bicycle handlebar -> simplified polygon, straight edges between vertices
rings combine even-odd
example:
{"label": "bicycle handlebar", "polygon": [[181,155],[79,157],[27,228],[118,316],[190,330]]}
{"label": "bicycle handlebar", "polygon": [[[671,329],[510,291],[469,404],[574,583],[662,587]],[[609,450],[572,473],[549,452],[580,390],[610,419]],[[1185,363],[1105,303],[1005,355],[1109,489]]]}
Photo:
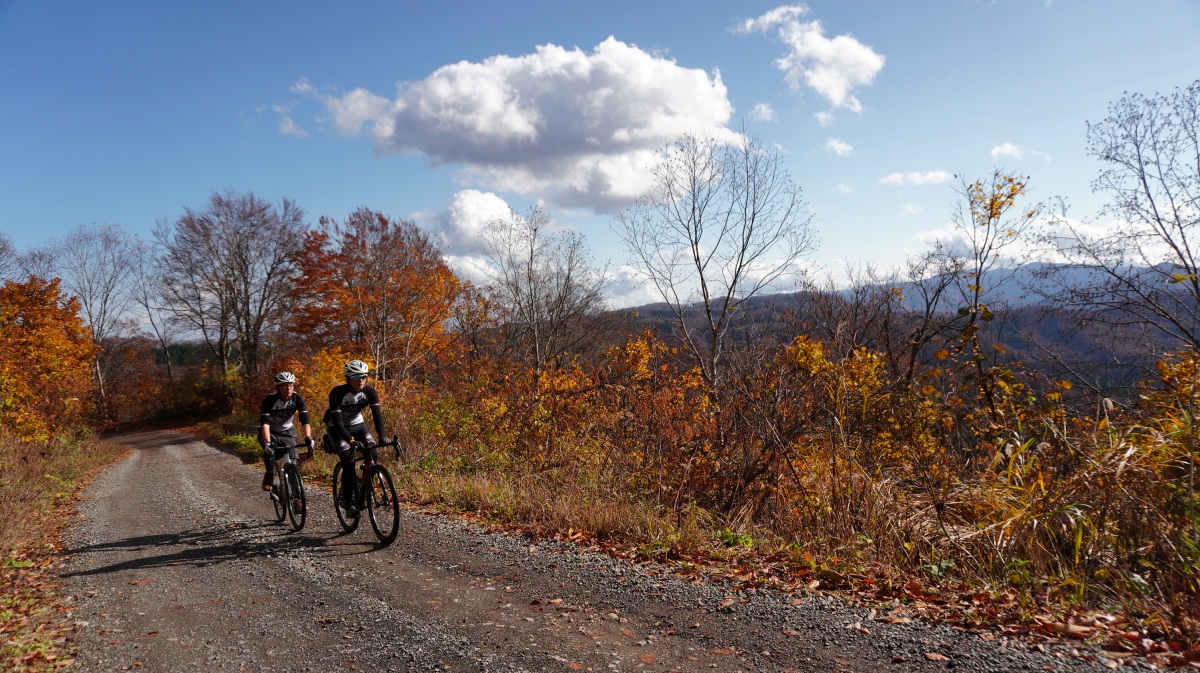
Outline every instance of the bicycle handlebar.
{"label": "bicycle handlebar", "polygon": [[[400,457],[400,446],[397,434],[393,435],[392,439],[389,441],[380,442],[375,445],[376,449],[389,446],[394,447],[397,461]],[[351,437],[351,446],[358,444],[357,440]]]}

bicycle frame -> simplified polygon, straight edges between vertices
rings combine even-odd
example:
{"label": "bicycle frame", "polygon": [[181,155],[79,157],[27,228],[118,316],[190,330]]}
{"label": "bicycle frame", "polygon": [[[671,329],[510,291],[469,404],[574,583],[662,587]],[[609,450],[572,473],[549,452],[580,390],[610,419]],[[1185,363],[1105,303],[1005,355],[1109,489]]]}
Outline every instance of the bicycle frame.
{"label": "bicycle frame", "polygon": [[[279,521],[290,517],[294,531],[298,531],[304,527],[307,506],[302,477],[299,471],[298,444],[290,446],[274,445],[266,447],[265,458],[269,460],[274,478],[271,499],[276,509],[276,515]],[[294,480],[290,475],[294,475]]]}
{"label": "bicycle frame", "polygon": [[356,489],[355,500],[355,505],[361,510],[365,504],[366,491],[365,487],[368,483],[369,467],[377,463],[378,448],[392,446],[396,448],[397,458],[399,454],[399,445],[397,436],[390,441],[377,444],[368,456],[359,452],[356,441],[351,442],[351,448],[354,452],[355,480],[360,487]]}
{"label": "bicycle frame", "polygon": [[[333,490],[335,511],[344,531],[350,533],[356,530],[363,511],[369,517],[372,526],[382,545],[387,546],[397,538],[399,520],[399,503],[390,472],[383,464],[378,463],[378,447],[394,446],[399,454],[398,437],[393,437],[392,441],[379,444],[367,451],[359,442],[351,442],[353,454],[349,462],[352,474],[343,474],[347,464],[341,461],[335,469]],[[345,477],[348,481],[347,486],[350,493],[341,492],[340,485]],[[349,508],[338,501],[343,497],[349,497]]]}

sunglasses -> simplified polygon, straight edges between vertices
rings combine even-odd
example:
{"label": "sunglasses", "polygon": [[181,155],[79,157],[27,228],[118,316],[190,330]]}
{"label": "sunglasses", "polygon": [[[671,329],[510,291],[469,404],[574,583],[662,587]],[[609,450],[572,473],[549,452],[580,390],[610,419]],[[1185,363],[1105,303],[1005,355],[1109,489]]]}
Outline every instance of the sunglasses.
{"label": "sunglasses", "polygon": [[364,379],[368,378],[368,376],[364,374],[362,375],[354,375],[347,377],[350,379],[356,381],[364,380]]}

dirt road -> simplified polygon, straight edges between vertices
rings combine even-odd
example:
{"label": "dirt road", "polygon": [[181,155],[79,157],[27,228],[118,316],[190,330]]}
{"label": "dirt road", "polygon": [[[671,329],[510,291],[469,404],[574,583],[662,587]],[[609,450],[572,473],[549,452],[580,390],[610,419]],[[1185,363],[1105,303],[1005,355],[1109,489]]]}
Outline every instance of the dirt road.
{"label": "dirt road", "polygon": [[341,535],[327,492],[310,489],[310,517],[303,533],[274,523],[270,503],[258,488],[259,470],[191,436],[151,431],[113,439],[133,448],[131,456],[108,470],[91,487],[69,546],[73,557],[64,573],[75,605],[80,670],[374,671],[781,671],[1034,670],[1094,670],[1085,662],[995,646],[971,634],[919,624],[892,625],[866,621],[863,613],[822,597],[794,604],[783,596],[734,594],[726,587],[687,584],[663,568],[637,566],[556,543],[488,533],[454,518],[404,513],[399,540],[390,548],[379,549],[366,522],[355,534]]}

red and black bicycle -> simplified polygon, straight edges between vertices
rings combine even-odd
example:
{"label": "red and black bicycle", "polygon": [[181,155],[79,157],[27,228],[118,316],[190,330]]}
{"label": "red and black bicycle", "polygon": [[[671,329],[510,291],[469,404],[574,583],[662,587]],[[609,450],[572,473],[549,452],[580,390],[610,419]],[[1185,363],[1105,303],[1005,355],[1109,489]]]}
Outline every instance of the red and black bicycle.
{"label": "red and black bicycle", "polygon": [[342,495],[342,465],[340,461],[335,467],[333,474],[333,498],[338,519],[344,531],[350,533],[357,529],[363,510],[367,512],[373,529],[383,546],[390,545],[397,537],[399,525],[399,503],[391,475],[385,466],[378,462],[378,448],[393,446],[399,456],[398,437],[394,436],[390,442],[385,442],[362,454],[356,444],[352,442],[357,480],[353,481],[355,492],[349,494],[350,509],[344,506]]}

